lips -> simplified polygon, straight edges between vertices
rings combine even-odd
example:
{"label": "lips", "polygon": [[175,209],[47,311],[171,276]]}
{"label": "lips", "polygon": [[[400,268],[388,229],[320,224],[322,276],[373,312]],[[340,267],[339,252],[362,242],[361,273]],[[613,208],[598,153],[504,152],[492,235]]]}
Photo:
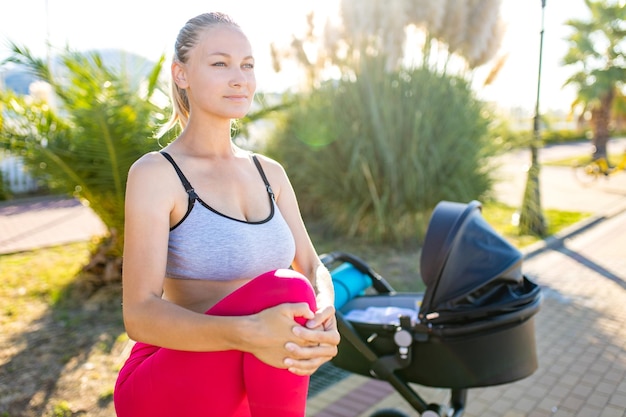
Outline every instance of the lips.
{"label": "lips", "polygon": [[230,96],[225,96],[226,99],[237,101],[247,101],[247,96],[245,95],[228,95]]}

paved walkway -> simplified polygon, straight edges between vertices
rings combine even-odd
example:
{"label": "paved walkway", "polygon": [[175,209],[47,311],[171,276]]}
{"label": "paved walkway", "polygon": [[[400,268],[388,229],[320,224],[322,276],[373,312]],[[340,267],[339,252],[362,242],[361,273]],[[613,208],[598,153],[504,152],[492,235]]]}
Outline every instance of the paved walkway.
{"label": "paved walkway", "polygon": [[[569,183],[570,173],[543,168],[542,173],[542,191],[546,208],[568,208],[581,211],[582,202],[595,217],[527,250],[523,268],[526,275],[543,287],[544,300],[540,312],[535,316],[536,338],[539,368],[532,376],[511,384],[470,390],[464,417],[626,417],[626,191],[617,176],[598,188],[583,188]],[[105,230],[91,210],[72,200],[53,200],[33,200],[24,205],[0,204],[0,253],[8,253],[51,244],[59,244],[84,239]],[[383,408],[395,408],[411,416],[418,415],[387,382],[352,374],[337,382],[309,398],[307,417],[366,417]],[[526,156],[522,153],[509,160],[498,189],[504,200],[519,198],[524,181],[519,177]],[[446,403],[450,390],[413,386],[427,402]]]}
{"label": "paved walkway", "polygon": [[103,235],[107,230],[101,221],[90,208],[83,205],[77,200],[58,197],[56,198],[35,198],[16,201],[0,202],[0,254],[5,254],[87,240],[94,236]]}

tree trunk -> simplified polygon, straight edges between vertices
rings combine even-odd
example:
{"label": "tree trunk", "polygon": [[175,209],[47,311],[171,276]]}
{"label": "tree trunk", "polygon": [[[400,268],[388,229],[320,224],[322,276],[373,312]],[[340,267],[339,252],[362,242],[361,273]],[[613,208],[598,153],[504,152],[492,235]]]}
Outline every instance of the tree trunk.
{"label": "tree trunk", "polygon": [[527,179],[519,221],[519,230],[520,234],[527,234],[542,237],[546,236],[546,223],[541,205],[541,200],[539,179],[540,173],[540,166],[538,160],[538,149],[535,143],[531,147],[531,165],[527,174]]}
{"label": "tree trunk", "polygon": [[610,135],[611,108],[614,96],[613,89],[603,96],[600,101],[600,105],[592,111],[592,125],[594,134],[593,139],[594,150],[593,159],[607,158],[607,145]]}

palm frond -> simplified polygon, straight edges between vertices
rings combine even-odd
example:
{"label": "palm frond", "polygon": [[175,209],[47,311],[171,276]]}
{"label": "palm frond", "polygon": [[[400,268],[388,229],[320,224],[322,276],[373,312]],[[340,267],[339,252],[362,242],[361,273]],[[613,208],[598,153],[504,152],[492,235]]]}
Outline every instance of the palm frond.
{"label": "palm frond", "polygon": [[[47,178],[54,187],[89,201],[90,205],[109,228],[117,230],[118,236],[122,236],[124,193],[127,173],[132,163],[144,153],[158,147],[153,135],[159,121],[164,119],[164,110],[150,102],[150,96],[158,87],[159,74],[164,60],[159,61],[147,75],[148,95],[141,96],[127,74],[107,67],[99,53],[84,54],[68,51],[61,57],[62,69],[53,77],[47,63],[33,56],[28,49],[15,46],[9,61],[23,66],[29,71],[51,84],[59,106],[54,109],[47,103],[7,94],[0,96],[0,100],[6,108],[0,128],[0,137],[6,146],[20,151],[30,169]],[[121,251],[121,240],[117,250]]]}

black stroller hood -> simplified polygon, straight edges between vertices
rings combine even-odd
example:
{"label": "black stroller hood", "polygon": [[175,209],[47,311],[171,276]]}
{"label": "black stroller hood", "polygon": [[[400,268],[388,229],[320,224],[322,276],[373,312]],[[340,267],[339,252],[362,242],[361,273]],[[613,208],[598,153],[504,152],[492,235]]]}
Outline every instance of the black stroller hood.
{"label": "black stroller hood", "polygon": [[484,219],[481,214],[481,205],[477,200],[466,204],[442,201],[435,207],[429,223],[422,250],[420,264],[421,275],[426,287],[419,314],[420,321],[432,324],[443,324],[462,323],[491,316],[509,314],[537,302],[540,292],[538,286],[527,279],[521,272],[522,253],[500,236]]}

